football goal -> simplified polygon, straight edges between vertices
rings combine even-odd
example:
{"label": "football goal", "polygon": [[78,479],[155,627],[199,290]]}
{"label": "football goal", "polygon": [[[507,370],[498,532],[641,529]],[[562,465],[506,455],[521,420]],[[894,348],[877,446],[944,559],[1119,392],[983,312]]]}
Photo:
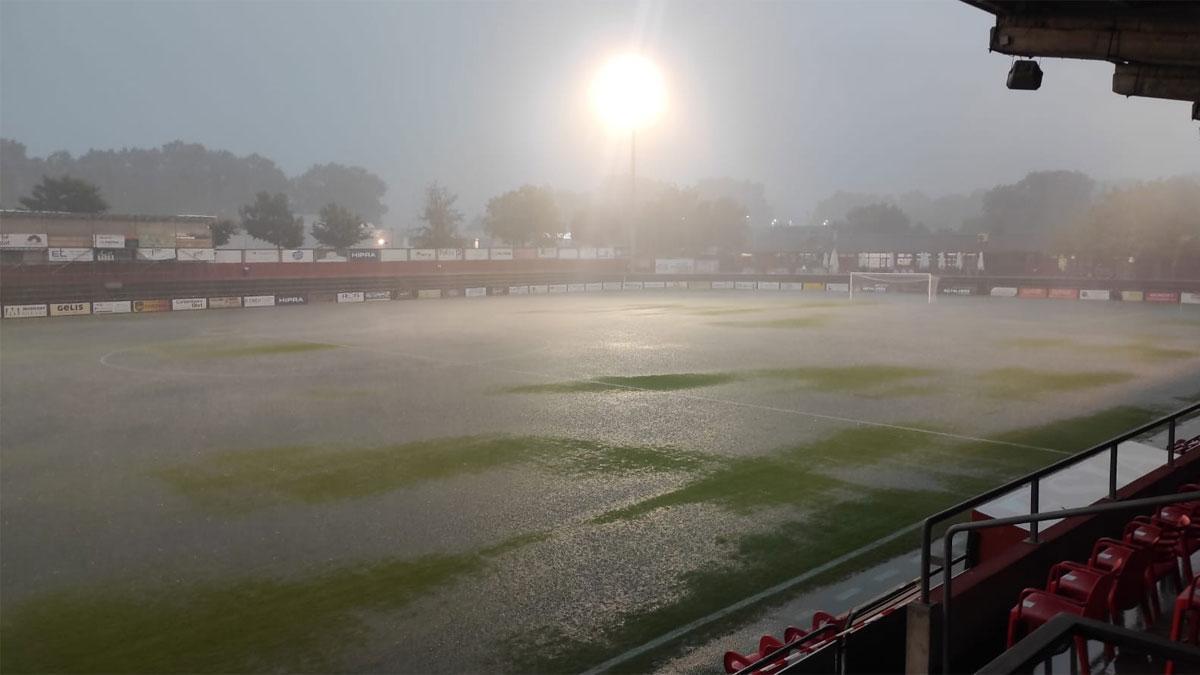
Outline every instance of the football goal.
{"label": "football goal", "polygon": [[922,293],[926,295],[928,303],[933,303],[937,290],[938,277],[928,273],[851,272],[849,286],[850,298],[852,302],[856,294],[894,292]]}

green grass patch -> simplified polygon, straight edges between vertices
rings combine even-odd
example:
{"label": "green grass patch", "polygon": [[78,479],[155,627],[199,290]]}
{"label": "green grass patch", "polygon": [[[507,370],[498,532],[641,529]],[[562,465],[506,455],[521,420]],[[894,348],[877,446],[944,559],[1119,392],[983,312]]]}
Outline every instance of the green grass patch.
{"label": "green grass patch", "polygon": [[887,387],[915,379],[931,377],[942,373],[936,369],[875,364],[852,366],[784,368],[752,371],[753,376],[761,378],[802,382],[807,386],[815,389],[844,392],[858,392]]}
{"label": "green grass patch", "polygon": [[291,354],[338,349],[337,345],[316,342],[298,341],[284,341],[231,347],[210,345],[174,345],[159,349],[168,355],[174,357],[197,358],[205,359],[246,357]]}
{"label": "green grass patch", "polygon": [[720,385],[740,379],[736,373],[677,373],[635,376],[608,376],[576,381],[531,385],[523,385],[504,389],[506,393],[540,394],[545,393],[580,393],[614,391],[646,390],[655,391],[673,391]]}
{"label": "green grass patch", "polygon": [[309,446],[289,446],[215,453],[199,461],[158,470],[157,475],[181,494],[207,509],[225,513],[242,513],[281,503],[318,504],[366,497],[426,482],[482,472],[529,462],[549,471],[575,475],[592,473],[625,474],[695,470],[706,463],[705,455],[666,447],[620,446],[585,440],[548,437],[487,436],[450,438],[379,447],[334,449]]}
{"label": "green grass patch", "polygon": [[364,613],[395,610],[440,587],[482,570],[494,557],[540,538],[536,535],[515,538],[477,552],[455,555],[432,555],[410,560],[390,560],[330,569],[297,578],[249,577],[225,581],[210,581],[147,589],[127,588],[78,589],[51,593],[7,608],[0,626],[0,669],[5,672],[218,673],[241,672],[331,672],[339,669],[339,658],[348,650],[363,644],[370,635]]}
{"label": "green grass patch", "polygon": [[754,321],[722,321],[710,322],[710,325],[737,328],[759,328],[782,329],[811,328],[825,326],[831,318],[823,314],[806,316]]}
{"label": "green grass patch", "polygon": [[1006,340],[1001,343],[1006,346],[1024,349],[1070,349],[1077,352],[1103,354],[1151,362],[1191,358],[1200,355],[1197,351],[1157,345],[1149,340],[1143,340],[1118,344],[1097,344],[1084,342],[1070,338],[1036,338],[1026,337]]}
{"label": "green grass patch", "polygon": [[994,397],[1013,399],[1022,399],[1035,398],[1042,394],[1087,390],[1127,382],[1135,377],[1132,373],[1113,371],[1081,371],[1073,372],[1036,370],[1018,367],[1008,367],[986,371],[977,377],[985,393]]}

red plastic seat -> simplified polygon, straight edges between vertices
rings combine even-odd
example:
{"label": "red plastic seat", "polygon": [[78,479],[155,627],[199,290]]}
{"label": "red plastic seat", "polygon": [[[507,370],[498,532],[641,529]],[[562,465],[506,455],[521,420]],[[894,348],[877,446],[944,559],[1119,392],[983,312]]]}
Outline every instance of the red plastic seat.
{"label": "red plastic seat", "polygon": [[1123,541],[1147,548],[1152,552],[1150,566],[1152,582],[1156,584],[1165,578],[1169,578],[1174,581],[1178,581],[1179,559],[1181,552],[1181,542],[1179,533],[1171,530],[1163,524],[1144,516],[1138,516],[1126,525],[1123,535]]}
{"label": "red plastic seat", "polygon": [[[757,652],[746,655],[733,651],[726,651],[723,661],[726,673],[732,674],[749,666],[770,653],[784,646],[783,642],[770,635],[763,635],[760,639]],[[781,658],[764,666],[764,670],[786,665],[786,659]]]}
{"label": "red plastic seat", "polygon": [[1114,623],[1121,624],[1122,612],[1136,607],[1141,610],[1145,624],[1151,627],[1156,620],[1158,613],[1155,585],[1151,574],[1152,550],[1110,538],[1100,538],[1094,544],[1087,566],[1111,573],[1114,577],[1111,605]]}
{"label": "red plastic seat", "polygon": [[[1170,636],[1172,640],[1189,642],[1196,645],[1200,638],[1200,596],[1200,576],[1198,576],[1177,596],[1174,606]],[[1165,670],[1166,675],[1174,675],[1174,661],[1168,661]],[[1182,635],[1185,623],[1190,623],[1190,628],[1186,641]]]}
{"label": "red plastic seat", "polygon": [[[1067,613],[1103,621],[1110,615],[1110,598],[1113,576],[1091,569],[1091,577],[1095,582],[1087,591],[1086,598],[1080,601],[1048,591],[1028,588],[1022,591],[1016,604],[1010,612],[1007,636],[1007,647],[1012,647],[1020,637],[1042,625],[1058,614]],[[1088,675],[1090,670],[1085,639],[1076,636],[1075,645],[1082,675]]]}

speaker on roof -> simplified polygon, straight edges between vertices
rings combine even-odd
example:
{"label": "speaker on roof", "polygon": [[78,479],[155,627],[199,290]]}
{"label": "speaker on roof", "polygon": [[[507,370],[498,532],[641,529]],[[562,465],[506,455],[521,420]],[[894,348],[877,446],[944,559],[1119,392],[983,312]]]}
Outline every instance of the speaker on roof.
{"label": "speaker on roof", "polygon": [[1038,90],[1041,86],[1043,74],[1037,62],[1030,60],[1019,60],[1014,62],[1009,72],[1007,80],[1007,88],[1014,90]]}

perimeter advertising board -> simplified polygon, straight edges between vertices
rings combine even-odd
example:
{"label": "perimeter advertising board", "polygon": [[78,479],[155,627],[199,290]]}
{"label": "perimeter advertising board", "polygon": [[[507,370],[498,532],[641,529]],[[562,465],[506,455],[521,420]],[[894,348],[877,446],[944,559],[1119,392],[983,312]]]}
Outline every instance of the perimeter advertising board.
{"label": "perimeter advertising board", "polygon": [[341,292],[337,293],[337,303],[358,303],[366,301],[364,292],[358,291],[356,292]]}
{"label": "perimeter advertising board", "polygon": [[436,250],[437,261],[455,261],[462,260],[463,256],[463,252],[462,249],[454,248],[440,248]]}
{"label": "perimeter advertising board", "polygon": [[120,314],[132,312],[132,301],[98,301],[92,303],[92,310],[93,314]]}
{"label": "perimeter advertising board", "polygon": [[244,263],[278,263],[280,259],[279,250],[265,249],[248,249],[244,251]]}
{"label": "perimeter advertising board", "polygon": [[286,263],[307,263],[315,261],[314,252],[310,249],[286,249],[281,252],[281,262]]}
{"label": "perimeter advertising board", "polygon": [[84,303],[51,303],[49,306],[49,312],[51,316],[62,316],[85,315],[91,314],[91,303],[82,302]]}
{"label": "perimeter advertising board", "polygon": [[417,297],[419,299],[438,299],[442,297],[442,293],[441,289],[422,289],[418,290]]}
{"label": "perimeter advertising board", "polygon": [[344,250],[338,249],[316,249],[314,252],[314,261],[320,263],[324,263],[347,262],[347,258]]}
{"label": "perimeter advertising board", "polygon": [[242,297],[234,296],[232,297],[212,297],[208,298],[208,305],[209,309],[238,308],[242,307]]}
{"label": "perimeter advertising board", "polygon": [[733,283],[736,290],[756,290],[757,286],[756,282],[750,281],[737,281]]}
{"label": "perimeter advertising board", "polygon": [[280,295],[276,296],[276,305],[284,306],[287,305],[302,305],[306,304],[306,296],[299,294],[292,294],[288,295]]}
{"label": "perimeter advertising board", "polygon": [[1030,287],[1020,287],[1017,293],[1017,297],[1021,298],[1036,299],[1048,298],[1048,292],[1046,288]]}
{"label": "perimeter advertising board", "polygon": [[436,249],[411,249],[409,253],[409,259],[413,261],[433,261],[437,259],[437,253]]}
{"label": "perimeter advertising board", "polygon": [[377,290],[373,291],[368,291],[364,292],[364,300],[369,302],[386,301],[390,301],[392,298],[391,292],[387,290]]}
{"label": "perimeter advertising board", "polygon": [[206,298],[180,298],[172,300],[171,307],[172,311],[203,310],[207,308],[207,303]]}
{"label": "perimeter advertising board", "polygon": [[47,248],[47,257],[50,262],[94,262],[93,248]]}
{"label": "perimeter advertising board", "polygon": [[491,248],[489,251],[489,256],[491,260],[513,260],[513,248]]}
{"label": "perimeter advertising board", "polygon": [[1111,299],[1111,294],[1109,290],[1091,289],[1084,289],[1080,291],[1080,299],[1085,300],[1098,300],[1107,301]]}
{"label": "perimeter advertising board", "polygon": [[695,270],[695,260],[687,258],[655,258],[655,274],[692,274]]}
{"label": "perimeter advertising board", "polygon": [[556,259],[559,257],[558,252],[558,248],[554,247],[542,247],[537,249],[537,257],[540,259]]}
{"label": "perimeter advertising board", "polygon": [[562,248],[558,250],[558,258],[563,260],[576,259],[580,259],[579,250],[574,248]]}
{"label": "perimeter advertising board", "polygon": [[[760,290],[773,290],[775,291],[780,290],[780,282],[758,282],[757,289]],[[820,290],[824,290],[822,283]]]}
{"label": "perimeter advertising board", "polygon": [[631,281],[629,282],[623,282],[621,286],[622,290],[643,290],[643,283],[636,281]]}
{"label": "perimeter advertising board", "polygon": [[248,308],[253,307],[270,307],[276,305],[275,296],[271,295],[252,295],[252,296],[243,296],[243,306]]}
{"label": "perimeter advertising board", "polygon": [[46,248],[48,245],[48,236],[44,233],[0,233],[0,249],[35,249]]}
{"label": "perimeter advertising board", "polygon": [[152,299],[148,300],[137,300],[133,301],[132,308],[134,313],[139,313],[162,312],[171,311],[171,301],[167,299]]}
{"label": "perimeter advertising board", "polygon": [[94,249],[94,257],[96,262],[128,262],[133,260],[135,251],[130,249]]}
{"label": "perimeter advertising board", "polygon": [[125,236],[122,234],[93,234],[93,247],[97,248],[118,249],[125,248]]}
{"label": "perimeter advertising board", "polygon": [[1139,302],[1143,301],[1143,291],[1121,291],[1121,300],[1124,302]]}
{"label": "perimeter advertising board", "polygon": [[1078,289],[1068,288],[1051,288],[1048,292],[1048,297],[1052,299],[1067,299],[1074,300],[1079,298],[1079,293]]}
{"label": "perimeter advertising board", "polygon": [[378,249],[349,249],[346,253],[347,259],[352,262],[376,262],[380,261],[380,253]]}
{"label": "perimeter advertising board", "polygon": [[200,262],[215,262],[216,258],[216,253],[215,249],[209,248],[181,248],[177,250],[177,256],[180,261]]}
{"label": "perimeter advertising board", "polygon": [[643,289],[665,289],[665,282],[661,281],[647,281],[642,283]]}
{"label": "perimeter advertising board", "polygon": [[586,285],[582,283],[571,283],[567,285],[567,291],[570,293],[578,293],[586,291]]}
{"label": "perimeter advertising board", "polygon": [[28,318],[43,317],[47,316],[47,304],[25,304],[23,305],[5,305],[3,308],[3,316],[6,319],[19,318]]}
{"label": "perimeter advertising board", "polygon": [[382,249],[380,252],[380,260],[384,262],[407,262],[409,259],[409,251],[406,249]]}
{"label": "perimeter advertising board", "polygon": [[483,297],[487,295],[487,287],[469,287],[465,289],[464,293],[466,297]]}
{"label": "perimeter advertising board", "polygon": [[526,285],[522,285],[520,286],[510,286],[508,290],[509,290],[509,295],[529,295],[529,287]]}
{"label": "perimeter advertising board", "polygon": [[480,261],[489,259],[489,254],[488,249],[481,249],[471,248],[463,251],[464,259],[470,261]]}
{"label": "perimeter advertising board", "polygon": [[548,292],[552,294],[567,293],[568,291],[568,286],[565,284],[552,284],[548,286]]}
{"label": "perimeter advertising board", "polygon": [[1018,293],[1018,289],[1014,287],[993,287],[990,291],[990,296],[995,297],[1016,297]]}
{"label": "perimeter advertising board", "polygon": [[239,264],[243,262],[241,250],[217,250],[214,262],[226,264],[234,263]]}
{"label": "perimeter advertising board", "polygon": [[622,290],[622,282],[602,282],[602,290],[607,291]]}
{"label": "perimeter advertising board", "polygon": [[176,259],[176,249],[172,248],[137,248],[137,259],[144,261],[164,261]]}
{"label": "perimeter advertising board", "polygon": [[826,283],[826,292],[849,292],[849,283]]}
{"label": "perimeter advertising board", "polygon": [[1144,293],[1144,299],[1146,302],[1161,303],[1179,303],[1179,294],[1176,292],[1152,291]]}

